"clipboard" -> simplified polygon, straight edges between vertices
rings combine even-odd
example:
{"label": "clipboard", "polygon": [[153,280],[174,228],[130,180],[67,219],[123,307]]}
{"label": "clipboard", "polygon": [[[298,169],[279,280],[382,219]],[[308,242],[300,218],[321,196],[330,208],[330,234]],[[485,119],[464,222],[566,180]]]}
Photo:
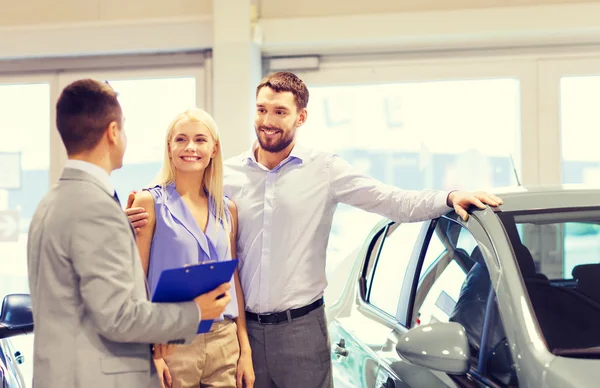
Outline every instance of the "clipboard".
{"label": "clipboard", "polygon": [[[170,269],[162,271],[152,297],[152,302],[161,303],[169,302],[173,303],[191,301],[198,296],[205,293],[213,290],[223,283],[230,282],[237,267],[238,263],[238,259],[228,260],[229,261],[203,263],[180,268]],[[209,332],[214,320],[202,320],[199,325],[197,334]]]}

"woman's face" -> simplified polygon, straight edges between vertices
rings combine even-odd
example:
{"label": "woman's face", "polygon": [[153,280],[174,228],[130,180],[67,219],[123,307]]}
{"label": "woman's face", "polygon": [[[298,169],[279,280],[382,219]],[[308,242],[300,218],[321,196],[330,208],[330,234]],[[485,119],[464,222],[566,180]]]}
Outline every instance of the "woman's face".
{"label": "woman's face", "polygon": [[207,168],[217,151],[217,145],[208,127],[202,123],[197,121],[183,120],[177,123],[173,129],[171,138],[169,144],[169,154],[172,163],[176,171],[188,173],[195,172],[202,172]]}

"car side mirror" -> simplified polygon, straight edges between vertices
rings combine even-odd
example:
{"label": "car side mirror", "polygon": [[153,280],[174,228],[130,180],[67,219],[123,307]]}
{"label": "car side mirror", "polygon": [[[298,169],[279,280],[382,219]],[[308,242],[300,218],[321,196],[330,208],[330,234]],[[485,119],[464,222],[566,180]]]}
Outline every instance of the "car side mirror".
{"label": "car side mirror", "polygon": [[9,294],[4,297],[0,311],[0,339],[33,332],[33,319],[30,295],[28,294]]}
{"label": "car side mirror", "polygon": [[398,355],[415,365],[444,372],[450,374],[464,374],[470,369],[470,351],[468,339],[465,330],[462,325],[454,322],[447,323],[435,323],[416,327],[408,331],[400,338],[396,348]]}

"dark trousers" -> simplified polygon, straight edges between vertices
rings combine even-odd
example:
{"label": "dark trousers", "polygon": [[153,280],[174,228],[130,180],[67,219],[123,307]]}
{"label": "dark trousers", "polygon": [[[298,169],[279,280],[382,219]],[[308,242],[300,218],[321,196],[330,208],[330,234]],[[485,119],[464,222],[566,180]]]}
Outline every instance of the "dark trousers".
{"label": "dark trousers", "polygon": [[248,330],[256,379],[254,388],[333,388],[330,345],[323,305],[305,315],[289,322],[283,322],[271,325],[263,324],[253,321],[247,321]]}

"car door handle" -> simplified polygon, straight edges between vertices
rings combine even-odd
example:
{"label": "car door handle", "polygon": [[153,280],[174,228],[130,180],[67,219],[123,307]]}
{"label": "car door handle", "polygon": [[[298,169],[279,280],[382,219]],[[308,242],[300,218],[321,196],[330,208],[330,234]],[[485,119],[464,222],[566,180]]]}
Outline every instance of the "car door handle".
{"label": "car door handle", "polygon": [[334,351],[335,354],[342,357],[347,357],[349,353],[345,346],[345,341],[342,337],[338,343],[337,343],[335,348]]}

